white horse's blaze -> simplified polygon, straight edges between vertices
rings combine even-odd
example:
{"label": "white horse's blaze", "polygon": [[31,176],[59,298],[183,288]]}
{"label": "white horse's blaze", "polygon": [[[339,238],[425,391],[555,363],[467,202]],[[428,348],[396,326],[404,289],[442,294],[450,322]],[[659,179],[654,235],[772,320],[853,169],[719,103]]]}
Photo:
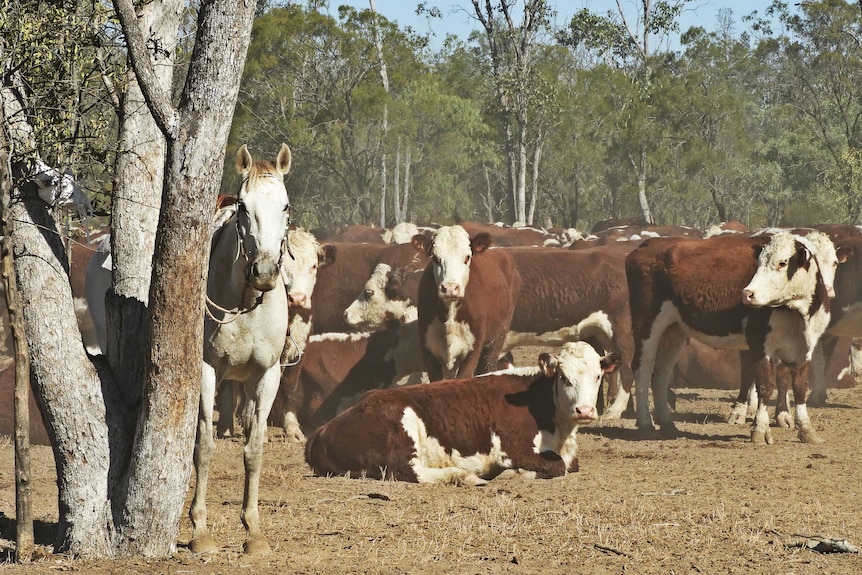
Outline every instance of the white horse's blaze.
{"label": "white horse's blaze", "polygon": [[507,454],[502,450],[500,437],[491,432],[491,450],[488,454],[477,453],[464,456],[456,449],[449,451],[441,445],[437,439],[428,435],[425,424],[412,408],[406,406],[401,422],[404,431],[413,442],[415,454],[410,463],[419,483],[451,482],[460,483],[472,476],[483,477],[494,476],[502,470],[512,468],[512,463]]}

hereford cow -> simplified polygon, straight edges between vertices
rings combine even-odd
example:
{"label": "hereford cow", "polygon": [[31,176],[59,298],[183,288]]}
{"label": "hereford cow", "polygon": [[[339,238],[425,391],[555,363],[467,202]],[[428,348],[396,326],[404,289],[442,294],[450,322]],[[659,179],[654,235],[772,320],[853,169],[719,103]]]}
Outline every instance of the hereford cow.
{"label": "hereford cow", "polygon": [[374,332],[317,334],[310,336],[301,363],[292,375],[288,370],[283,377],[280,392],[283,402],[281,418],[271,418],[271,425],[287,425],[285,431],[287,439],[298,440],[353,404],[361,394],[369,390],[390,387],[406,376],[424,370],[418,345],[417,324],[415,320],[404,324],[392,324],[388,328]]}
{"label": "hereford cow", "polygon": [[811,234],[805,238],[785,231],[750,237],[732,235],[700,240],[680,238],[657,238],[648,240],[630,254],[626,261],[635,348],[633,364],[637,394],[637,426],[643,430],[654,430],[650,417],[648,389],[652,386],[656,421],[665,434],[676,434],[667,403],[668,384],[679,347],[689,336],[718,348],[749,349],[755,358],[755,375],[760,403],[752,432],[752,439],[757,442],[772,443],[765,401],[771,394],[773,382],[770,359],[780,360],[793,371],[799,438],[805,442],[819,441],[810,425],[805,402],[807,379],[813,349],[828,323],[830,303],[827,293],[832,288],[837,260],[835,249],[828,241]]}
{"label": "hereford cow", "polygon": [[[282,278],[288,297],[288,331],[281,359],[282,366],[299,364],[312,328],[312,297],[315,287],[319,269],[323,269],[334,261],[335,253],[332,247],[327,244],[321,245],[313,234],[303,229],[298,228],[289,230],[288,236],[289,254],[283,258],[281,269]],[[232,382],[225,382],[219,389],[217,398],[219,413],[217,432],[219,438],[233,435],[235,422],[233,415],[236,411],[239,402],[237,386]],[[270,418],[279,413],[282,401],[280,389],[270,412]]]}
{"label": "hereford cow", "polygon": [[571,342],[563,347],[557,358],[543,352],[539,357],[539,368],[529,373],[498,372],[480,377],[368,392],[358,403],[317,430],[309,437],[306,447],[306,460],[317,475],[342,475],[383,478],[415,482],[457,482],[480,484],[507,469],[521,469],[533,472],[542,479],[578,471],[576,433],[578,426],[591,424],[598,418],[596,400],[603,373],[615,369],[620,360],[614,354],[602,357],[585,342]]}
{"label": "hereford cow", "polygon": [[377,264],[386,263],[393,268],[412,265],[418,268],[424,268],[428,261],[428,256],[411,243],[399,244],[359,244],[339,243],[334,245],[336,260],[334,264],[321,269],[317,284],[314,310],[314,333],[340,333],[351,331],[351,327],[344,321],[344,311],[362,290]]}
{"label": "hereford cow", "polygon": [[482,233],[471,239],[463,227],[456,226],[438,228],[432,240],[422,236],[416,236],[423,250],[431,256],[431,264],[427,266],[420,281],[418,300],[419,335],[425,364],[431,381],[455,377],[470,377],[476,374],[492,371],[495,367],[507,334],[521,284],[521,278],[509,254],[501,249],[489,249],[491,241],[490,235]]}

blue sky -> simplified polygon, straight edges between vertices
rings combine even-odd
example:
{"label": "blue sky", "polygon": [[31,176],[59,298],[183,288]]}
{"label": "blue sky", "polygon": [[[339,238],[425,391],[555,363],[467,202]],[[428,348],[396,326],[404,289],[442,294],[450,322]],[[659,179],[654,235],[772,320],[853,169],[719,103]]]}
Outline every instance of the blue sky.
{"label": "blue sky", "polygon": [[[416,16],[415,11],[419,0],[375,0],[376,10],[391,21],[395,21],[402,26],[410,26],[420,33],[427,34],[433,33],[432,46],[437,48],[448,32],[465,39],[476,25],[475,17],[471,17],[472,7],[470,0],[424,0],[425,5],[438,7],[443,14],[443,20],[429,21],[425,16]],[[701,26],[708,31],[714,31],[716,15],[721,8],[731,8],[736,25],[736,33],[744,29],[741,18],[755,10],[761,13],[771,4],[771,0],[693,0],[688,3],[680,20],[680,30],[684,31],[695,25]],[[616,11],[616,0],[550,0],[557,13],[557,25],[563,25],[576,12],[585,7],[595,12],[605,13],[610,9]],[[370,8],[369,0],[330,0],[330,13],[337,17],[337,6],[344,4],[350,5],[360,9]],[[627,14],[636,14],[636,7],[640,4],[640,0],[619,0]],[[520,16],[521,12],[519,9],[513,16]]]}

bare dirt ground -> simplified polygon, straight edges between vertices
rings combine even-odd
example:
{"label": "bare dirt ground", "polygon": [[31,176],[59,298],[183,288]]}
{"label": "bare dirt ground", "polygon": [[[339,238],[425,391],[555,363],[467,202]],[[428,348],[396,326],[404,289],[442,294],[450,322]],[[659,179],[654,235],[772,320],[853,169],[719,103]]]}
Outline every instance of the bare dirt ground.
{"label": "bare dirt ground", "polygon": [[[267,557],[249,557],[242,554],[243,532],[239,519],[242,488],[241,442],[219,439],[210,487],[209,514],[214,536],[223,548],[216,554],[194,556],[186,547],[191,532],[184,516],[176,553],[170,559],[101,561],[53,556],[49,553],[57,518],[54,468],[49,447],[33,448],[34,514],[42,557],[29,564],[0,566],[8,574],[72,571],[102,575],[117,573],[212,574],[343,574],[347,573],[474,574],[668,574],[673,573],[862,574],[862,556],[848,553],[820,553],[799,547],[808,537],[823,536],[862,545],[862,515],[858,511],[862,481],[859,425],[862,420],[862,390],[830,389],[829,406],[810,410],[816,429],[827,442],[819,445],[800,444],[793,430],[774,429],[775,445],[755,446],[748,441],[748,428],[724,423],[732,392],[717,390],[677,389],[680,439],[638,440],[632,418],[579,431],[580,472],[552,480],[496,479],[484,487],[414,485],[396,482],[312,477],[298,445],[285,443],[274,428],[266,449],[261,488],[262,526],[274,549]],[[0,447],[0,549],[13,547],[14,487],[12,448],[7,439]]]}

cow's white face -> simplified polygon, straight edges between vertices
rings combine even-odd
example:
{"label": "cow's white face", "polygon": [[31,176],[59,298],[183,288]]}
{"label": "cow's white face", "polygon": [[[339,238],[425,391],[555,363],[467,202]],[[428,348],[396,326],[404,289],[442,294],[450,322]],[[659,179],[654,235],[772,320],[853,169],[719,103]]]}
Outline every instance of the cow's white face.
{"label": "cow's white face", "polygon": [[813,232],[804,238],[786,231],[774,233],[769,243],[765,245],[759,256],[757,270],[751,281],[743,290],[743,303],[753,307],[792,305],[810,301],[817,287],[817,273],[821,275],[823,284],[829,297],[834,296],[834,280],[838,262],[838,258],[834,246],[827,236],[818,232]]}
{"label": "cow's white face", "polygon": [[555,403],[558,416],[570,420],[576,425],[588,425],[598,419],[596,404],[603,374],[615,370],[619,363],[619,358],[615,353],[602,357],[587,343],[579,341],[566,343],[556,358],[543,353],[539,361],[540,369],[549,377],[554,377],[555,381],[554,385]]}
{"label": "cow's white face", "polygon": [[344,320],[346,324],[354,328],[374,331],[386,327],[386,322],[394,319],[403,323],[415,319],[416,313],[416,308],[410,301],[391,299],[386,292],[387,283],[392,269],[388,264],[377,264],[370,278],[366,283],[364,289],[344,312]]}
{"label": "cow's white face", "polygon": [[461,227],[456,225],[439,228],[434,237],[430,254],[439,297],[445,301],[450,302],[458,300],[464,296],[470,273],[470,263],[472,259],[472,252],[469,234]]}
{"label": "cow's white face", "polygon": [[282,277],[288,294],[289,306],[297,308],[311,309],[312,295],[316,283],[318,268],[323,259],[323,250],[315,237],[308,231],[301,229],[289,230],[288,236],[290,253],[293,257],[286,253],[283,258],[282,269]]}

